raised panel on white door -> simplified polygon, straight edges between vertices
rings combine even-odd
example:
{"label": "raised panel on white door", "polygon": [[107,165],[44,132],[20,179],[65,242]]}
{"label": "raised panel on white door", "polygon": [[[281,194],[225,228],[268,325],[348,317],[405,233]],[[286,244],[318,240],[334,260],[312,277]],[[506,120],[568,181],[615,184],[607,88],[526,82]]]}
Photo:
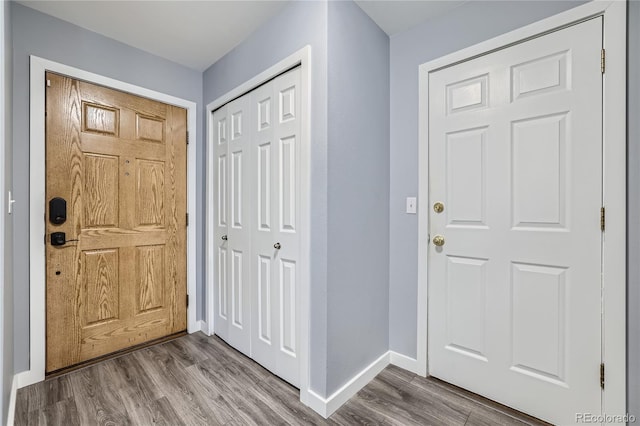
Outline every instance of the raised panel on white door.
{"label": "raised panel on white door", "polygon": [[512,370],[538,379],[565,386],[566,368],[566,316],[567,312],[568,272],[567,268],[554,266],[513,263],[511,280],[512,302]]}
{"label": "raised panel on white door", "polygon": [[279,94],[279,118],[281,123],[292,120],[296,118],[296,86],[290,86],[285,89],[281,90]]}
{"label": "raised panel on white door", "polygon": [[271,181],[271,177],[272,169],[271,164],[272,160],[271,155],[271,143],[267,142],[258,146],[258,173],[257,196],[257,203],[258,209],[257,213],[258,219],[257,224],[259,230],[266,231],[271,230],[271,196],[272,192]]}
{"label": "raised panel on white door", "polygon": [[226,116],[218,121],[217,122],[217,137],[216,139],[219,145],[221,145],[227,142],[227,125]]}
{"label": "raised panel on white door", "polygon": [[280,144],[279,149],[280,153],[279,166],[279,196],[280,204],[279,208],[280,228],[281,232],[295,232],[296,228],[296,209],[297,205],[296,178],[296,140],[295,136],[290,136],[280,140]]}
{"label": "raised panel on white door", "polygon": [[516,100],[528,96],[537,95],[570,88],[570,71],[568,65],[570,62],[569,51],[561,52],[528,61],[511,67],[511,83],[512,100]]}
{"label": "raised panel on white door", "polygon": [[220,318],[227,320],[227,310],[228,302],[227,291],[228,285],[227,276],[228,278],[227,269],[227,248],[218,247],[217,266],[217,283],[219,299],[218,300],[218,314]]}
{"label": "raised panel on white door", "polygon": [[513,227],[539,227],[560,229],[567,227],[567,181],[566,176],[569,172],[569,160],[567,156],[567,113],[530,118],[512,123],[511,162]]}
{"label": "raised panel on white door", "polygon": [[488,127],[477,128],[446,134],[446,158],[447,178],[446,182],[447,204],[446,213],[449,225],[460,226],[486,227],[486,214],[485,210],[486,196],[486,152]]}
{"label": "raised panel on white door", "polygon": [[489,259],[482,259],[451,256],[447,256],[447,326],[447,349],[456,353],[486,362],[485,345],[485,338],[486,280],[486,265]]}
{"label": "raised panel on white door", "polygon": [[257,288],[258,310],[258,335],[261,340],[270,345],[272,340],[272,324],[271,320],[272,314],[272,292],[271,288],[272,284],[271,261],[270,257],[261,255],[257,257],[258,261]]}
{"label": "raised panel on white door", "polygon": [[243,224],[243,198],[244,194],[243,169],[243,151],[239,150],[231,154],[231,186],[230,190],[231,204],[231,215],[232,221],[231,226],[235,228],[242,228]]}
{"label": "raised panel on white door", "polygon": [[238,328],[242,329],[244,325],[244,300],[245,286],[243,262],[243,252],[237,250],[233,250],[232,253],[231,266],[232,264],[231,273],[232,309],[232,325]]}
{"label": "raised panel on white door", "polygon": [[271,98],[272,97],[268,96],[258,101],[257,106],[258,114],[256,115],[257,119],[257,127],[259,131],[264,130],[271,126],[272,117],[271,112]]}
{"label": "raised panel on white door", "polygon": [[450,84],[446,86],[446,96],[447,114],[450,114],[485,108],[489,105],[488,93],[489,85],[489,78],[486,74]]}
{"label": "raised panel on white door", "polygon": [[232,140],[238,139],[238,138],[242,137],[243,133],[243,111],[238,111],[233,113],[231,117],[232,130],[231,135],[232,133]]}
{"label": "raised panel on white door", "polygon": [[279,317],[281,350],[292,357],[296,355],[296,284],[296,261],[282,259],[280,262],[280,287],[279,291],[280,295],[280,308]]}
{"label": "raised panel on white door", "polygon": [[218,226],[222,227],[227,226],[227,154],[221,154],[218,156],[217,173],[217,183],[218,181],[217,190],[217,218]]}

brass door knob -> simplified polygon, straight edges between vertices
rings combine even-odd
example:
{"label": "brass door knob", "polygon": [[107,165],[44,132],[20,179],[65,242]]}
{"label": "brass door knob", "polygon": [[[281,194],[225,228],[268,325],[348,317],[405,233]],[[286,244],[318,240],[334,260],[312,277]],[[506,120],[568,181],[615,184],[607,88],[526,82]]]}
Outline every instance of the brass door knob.
{"label": "brass door knob", "polygon": [[281,248],[281,244],[278,242],[274,244],[274,248],[278,250]]}
{"label": "brass door knob", "polygon": [[441,235],[435,235],[433,239],[433,244],[439,247],[443,246],[445,242],[445,240],[443,236]]}
{"label": "brass door knob", "polygon": [[441,202],[435,202],[433,206],[433,210],[437,213],[440,213],[444,211],[444,204]]}
{"label": "brass door knob", "polygon": [[224,235],[220,238],[224,241],[227,241],[228,239],[227,235]]}

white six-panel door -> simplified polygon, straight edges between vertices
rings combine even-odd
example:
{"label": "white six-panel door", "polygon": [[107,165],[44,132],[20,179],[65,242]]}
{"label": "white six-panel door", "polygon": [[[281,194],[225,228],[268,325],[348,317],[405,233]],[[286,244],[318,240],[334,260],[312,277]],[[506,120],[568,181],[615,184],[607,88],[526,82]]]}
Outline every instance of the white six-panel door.
{"label": "white six-panel door", "polygon": [[217,203],[214,235],[218,251],[214,290],[215,310],[215,332],[229,343],[287,381],[297,386],[299,382],[297,308],[299,240],[299,192],[300,172],[299,168],[300,118],[300,71],[297,67],[214,112],[214,145],[217,170],[214,181],[214,196]]}
{"label": "white six-panel door", "polygon": [[[601,248],[600,209],[602,205],[602,78],[599,59],[602,45],[602,19],[595,19],[429,74],[429,198],[431,243],[429,250],[428,360],[430,374],[556,424],[574,424],[576,413],[601,413],[599,370],[601,359]],[[432,206],[440,201],[445,209],[438,214]]]}

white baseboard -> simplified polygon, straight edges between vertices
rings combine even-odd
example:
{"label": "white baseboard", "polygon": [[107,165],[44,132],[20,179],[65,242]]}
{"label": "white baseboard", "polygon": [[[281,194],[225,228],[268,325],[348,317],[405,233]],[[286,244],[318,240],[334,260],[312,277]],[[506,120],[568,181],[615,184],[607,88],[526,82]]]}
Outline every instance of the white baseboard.
{"label": "white baseboard", "polygon": [[408,356],[393,351],[389,351],[390,355],[390,364],[394,365],[418,375],[425,377],[426,375],[426,366],[420,366],[417,359],[408,357]]}
{"label": "white baseboard", "polygon": [[207,334],[207,330],[208,328],[206,322],[203,320],[198,320],[197,322],[196,320],[196,325],[195,329],[191,332],[190,333],[201,331]]}
{"label": "white baseboard", "polygon": [[390,352],[386,352],[355,376],[339,389],[326,399],[322,397],[309,388],[308,393],[308,406],[326,419],[364,387],[390,363]]}
{"label": "white baseboard", "polygon": [[28,370],[16,374],[14,379],[17,383],[17,388],[19,389],[45,380],[44,370],[40,373],[38,373],[33,370]]}
{"label": "white baseboard", "polygon": [[10,397],[7,416],[7,426],[13,426],[15,417],[16,402],[18,386],[18,375],[14,375],[12,382]]}

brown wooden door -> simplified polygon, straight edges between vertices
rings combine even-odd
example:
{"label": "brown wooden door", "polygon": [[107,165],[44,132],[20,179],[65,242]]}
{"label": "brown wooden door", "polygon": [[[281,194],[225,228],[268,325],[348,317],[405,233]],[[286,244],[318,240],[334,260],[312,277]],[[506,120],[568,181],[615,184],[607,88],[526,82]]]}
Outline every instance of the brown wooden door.
{"label": "brown wooden door", "polygon": [[[46,200],[61,196],[67,203],[67,221],[55,226],[49,219],[49,206],[47,202],[46,241],[47,282],[46,287],[47,362],[46,371],[50,372],[186,329],[186,113],[184,109],[47,72],[46,114]],[[65,232],[67,243],[60,246],[52,245],[51,234],[55,232]]]}

